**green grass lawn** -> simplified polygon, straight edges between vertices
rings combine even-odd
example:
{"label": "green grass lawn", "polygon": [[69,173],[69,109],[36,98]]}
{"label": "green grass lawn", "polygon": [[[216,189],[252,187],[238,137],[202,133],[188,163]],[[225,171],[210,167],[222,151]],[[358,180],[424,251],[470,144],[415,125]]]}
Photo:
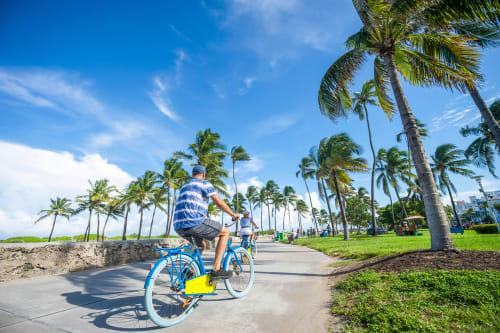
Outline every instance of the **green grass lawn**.
{"label": "green grass lawn", "polygon": [[[397,236],[393,233],[377,236],[376,237],[364,235],[351,235],[351,241],[343,241],[343,235],[338,235],[334,238],[328,237],[300,238],[295,244],[306,246],[321,251],[327,255],[338,256],[349,259],[356,259],[360,260],[378,256],[382,256],[414,250],[430,249],[430,236],[428,230],[421,230],[424,236]],[[453,240],[458,248],[464,250],[485,250],[500,251],[500,234],[478,234],[474,231],[466,230],[464,234],[453,235]]]}
{"label": "green grass lawn", "polygon": [[370,271],[357,274],[342,281],[336,285],[336,291],[334,297],[333,313],[347,316],[349,320],[345,331],[358,332],[500,332],[500,271],[454,271],[406,272],[398,274],[386,273],[376,273]]}

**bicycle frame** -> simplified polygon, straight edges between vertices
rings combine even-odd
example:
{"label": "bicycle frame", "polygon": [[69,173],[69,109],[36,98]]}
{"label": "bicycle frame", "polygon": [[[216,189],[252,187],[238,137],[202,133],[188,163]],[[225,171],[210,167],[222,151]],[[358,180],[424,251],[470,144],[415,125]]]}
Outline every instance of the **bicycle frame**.
{"label": "bicycle frame", "polygon": [[[201,275],[207,274],[201,255],[201,254],[197,246],[189,245],[188,246],[172,248],[164,248],[158,247],[154,249],[162,254],[162,258],[156,262],[154,266],[150,271],[146,279],[144,288],[148,288],[153,278],[153,272],[156,272],[156,267],[162,264],[166,259],[170,258],[173,265],[166,265],[165,267],[170,276],[173,285],[174,284],[179,283],[179,288],[185,289],[185,279],[191,266],[196,261],[200,267]],[[188,267],[181,267],[181,261],[179,261],[179,268],[172,259],[173,254],[174,255],[182,254],[192,258],[193,259]],[[225,252],[221,259],[221,267],[227,256],[235,254],[235,250],[241,246],[236,246],[232,247],[231,241],[229,238]],[[241,264],[237,256],[234,255],[240,268],[241,268]],[[194,250],[191,254],[182,250],[189,249]],[[165,256],[162,251],[168,251]]]}

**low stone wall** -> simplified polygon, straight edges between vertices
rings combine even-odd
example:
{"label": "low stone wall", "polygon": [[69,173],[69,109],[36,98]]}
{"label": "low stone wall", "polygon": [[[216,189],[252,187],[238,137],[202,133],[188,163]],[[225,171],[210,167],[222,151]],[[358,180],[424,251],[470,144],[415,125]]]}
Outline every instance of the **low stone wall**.
{"label": "low stone wall", "polygon": [[187,241],[180,238],[169,238],[167,239],[90,242],[85,243],[73,242],[29,243],[0,244],[0,282],[26,277],[61,274],[93,268],[142,261],[160,257],[160,252],[154,251],[155,247],[174,247],[188,245]]}
{"label": "low stone wall", "polygon": [[[27,278],[45,275],[52,275],[63,274],[87,269],[155,259],[160,257],[160,253],[154,250],[157,247],[175,247],[187,245],[189,243],[181,238],[164,238],[166,239],[114,241],[97,242],[93,241],[85,243],[77,242],[26,243],[10,243],[0,244],[0,282],[22,278]],[[213,248],[218,240],[216,239],[207,244],[208,249]],[[240,243],[239,237],[232,237],[233,246]],[[259,239],[272,239],[272,236],[259,236]]]}

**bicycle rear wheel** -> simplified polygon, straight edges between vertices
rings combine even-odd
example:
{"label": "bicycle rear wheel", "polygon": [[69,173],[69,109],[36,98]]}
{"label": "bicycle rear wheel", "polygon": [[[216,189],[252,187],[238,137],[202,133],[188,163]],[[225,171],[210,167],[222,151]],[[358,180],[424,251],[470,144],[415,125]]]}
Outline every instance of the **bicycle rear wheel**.
{"label": "bicycle rear wheel", "polygon": [[232,271],[233,275],[230,279],[224,280],[225,285],[229,293],[236,298],[241,298],[248,294],[252,287],[255,273],[254,270],[254,265],[252,257],[246,249],[239,247],[234,250],[234,253],[228,254],[225,259],[223,269],[228,271]]}
{"label": "bicycle rear wheel", "polygon": [[257,249],[257,245],[255,240],[254,239],[251,243],[251,247],[250,245],[252,257],[255,260],[256,259],[258,250]]}
{"label": "bicycle rear wheel", "polygon": [[149,317],[153,322],[159,326],[166,327],[174,325],[184,320],[192,312],[193,308],[199,300],[199,296],[186,296],[178,278],[177,272],[182,272],[182,279],[183,283],[189,279],[200,275],[200,269],[198,264],[194,259],[187,255],[181,253],[170,258],[162,258],[160,263],[154,269],[150,283],[145,292],[145,307]]}

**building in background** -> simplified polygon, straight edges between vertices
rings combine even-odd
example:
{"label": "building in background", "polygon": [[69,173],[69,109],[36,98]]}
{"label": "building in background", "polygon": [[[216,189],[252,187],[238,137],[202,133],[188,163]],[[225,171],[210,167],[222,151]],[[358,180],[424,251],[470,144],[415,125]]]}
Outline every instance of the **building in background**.
{"label": "building in background", "polygon": [[[488,207],[483,197],[484,196],[470,196],[469,198],[470,202],[462,201],[457,201],[455,202],[458,213],[463,221],[461,221],[465,224],[474,223],[474,224],[485,223],[494,223],[490,215]],[[489,199],[491,205],[496,216],[497,220],[500,220],[500,211],[495,208],[495,204],[500,204],[500,191],[487,191],[486,193]]]}

